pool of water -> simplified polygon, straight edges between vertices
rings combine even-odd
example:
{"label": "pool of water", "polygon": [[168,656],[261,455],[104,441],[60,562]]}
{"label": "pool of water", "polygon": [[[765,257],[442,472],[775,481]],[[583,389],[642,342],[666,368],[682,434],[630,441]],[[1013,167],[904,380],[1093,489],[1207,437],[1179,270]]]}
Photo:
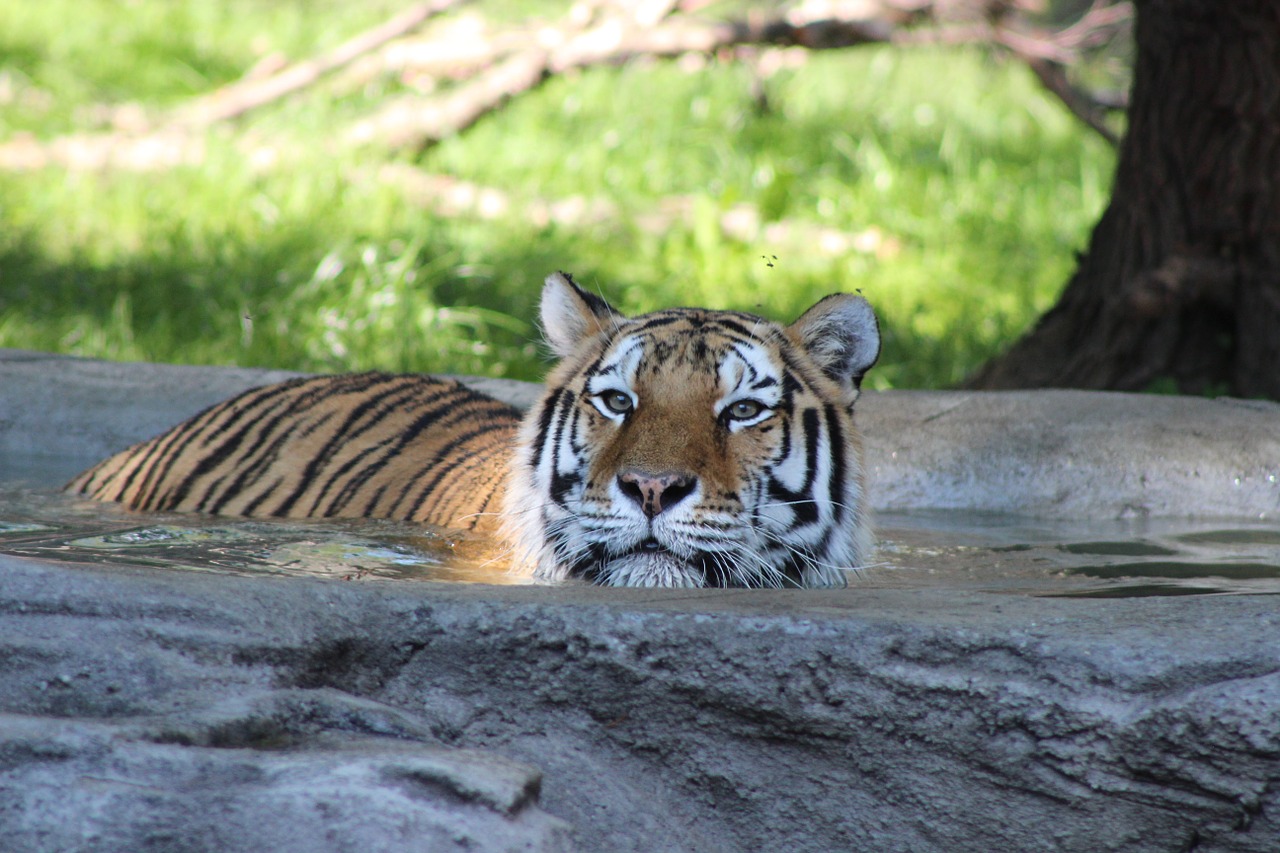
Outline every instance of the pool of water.
{"label": "pool of water", "polygon": [[312,520],[294,521],[252,520],[181,514],[134,513],[113,505],[84,500],[47,489],[0,486],[0,553],[68,563],[158,567],[177,570],[237,574],[324,577],[344,580],[413,579],[511,584],[528,582],[507,573],[502,553],[486,540],[399,522],[375,520]]}
{"label": "pool of water", "polygon": [[855,583],[878,587],[946,587],[1043,596],[1085,598],[1227,594],[1280,594],[1280,526],[1274,522],[1240,519],[1140,519],[1109,521],[1057,521],[965,512],[938,512],[881,515],[878,520],[880,566],[861,572]]}
{"label": "pool of water", "polygon": [[[1060,522],[968,512],[939,511],[881,515],[877,520],[879,546],[874,565],[848,573],[851,588],[950,588],[997,593],[1076,598],[1241,594],[1280,594],[1280,523],[1242,520],[1150,520]],[[0,482],[0,553],[67,563],[148,566],[175,570],[239,574],[322,577],[346,580],[410,579],[504,584],[528,582],[508,574],[502,553],[487,541],[398,522],[359,520],[278,521],[217,518],[182,514],[142,514],[66,495],[46,486],[31,487]]]}

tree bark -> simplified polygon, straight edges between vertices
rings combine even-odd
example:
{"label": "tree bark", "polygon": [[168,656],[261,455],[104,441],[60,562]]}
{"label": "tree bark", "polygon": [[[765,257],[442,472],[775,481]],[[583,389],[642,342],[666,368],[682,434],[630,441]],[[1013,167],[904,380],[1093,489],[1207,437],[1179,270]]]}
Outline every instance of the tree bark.
{"label": "tree bark", "polygon": [[1264,0],[1137,0],[1136,60],[1128,130],[1120,149],[1112,198],[1058,303],[1011,350],[988,363],[966,383],[977,388],[1073,387],[1138,391],[1171,384],[1186,394],[1220,393],[1280,399],[1280,1]]}

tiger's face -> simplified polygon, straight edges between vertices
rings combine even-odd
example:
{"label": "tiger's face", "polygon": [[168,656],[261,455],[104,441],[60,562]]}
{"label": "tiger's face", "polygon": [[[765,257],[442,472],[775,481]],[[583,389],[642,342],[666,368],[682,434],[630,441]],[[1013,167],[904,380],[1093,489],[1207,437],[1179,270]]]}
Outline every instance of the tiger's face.
{"label": "tiger's face", "polygon": [[789,327],[739,312],[674,308],[628,319],[560,273],[546,280],[540,317],[546,334],[561,361],[548,379],[547,392],[523,422],[504,514],[508,533],[542,580],[580,577],[606,586],[721,587],[843,586],[844,570],[862,565],[870,552],[860,440],[851,416],[862,375],[877,359],[880,344],[875,315],[862,297],[839,295],[825,298]]}

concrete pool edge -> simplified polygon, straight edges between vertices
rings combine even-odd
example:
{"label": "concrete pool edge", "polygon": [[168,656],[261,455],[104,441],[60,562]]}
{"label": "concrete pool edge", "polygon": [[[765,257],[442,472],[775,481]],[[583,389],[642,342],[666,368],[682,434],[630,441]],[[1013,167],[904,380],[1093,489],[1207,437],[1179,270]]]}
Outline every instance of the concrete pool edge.
{"label": "concrete pool edge", "polygon": [[[576,850],[1067,850],[1272,850],[1280,838],[1280,608],[1262,596],[1069,602],[946,591],[647,591],[195,576],[127,567],[79,567],[0,557],[0,697],[0,751],[7,755],[0,805],[11,840],[60,840],[89,833],[133,847],[157,824],[213,849],[324,850],[376,837],[383,849],[419,849],[420,840],[395,842],[406,826],[440,826],[479,849],[513,849],[490,840],[517,838],[530,849],[571,849],[566,822],[575,828]],[[202,815],[250,811],[255,819],[219,836]],[[433,780],[405,802],[405,776]],[[273,802],[277,820],[247,803]],[[298,782],[295,760],[312,774]]]}
{"label": "concrete pool edge", "polygon": [[[88,568],[0,557],[0,752],[14,757],[0,785],[0,822],[38,841],[97,833],[135,841],[158,825],[221,849],[318,849],[261,814],[228,837],[201,815],[210,793],[192,774],[224,774],[214,806],[241,815],[265,792],[284,822],[302,814],[337,838],[365,845],[382,820],[384,849],[415,849],[396,832],[446,825],[448,837],[526,842],[530,849],[569,849],[567,820],[579,850],[877,849],[1271,850],[1280,844],[1280,608],[1264,596],[1067,601],[941,590],[656,592],[189,576],[130,567]],[[907,509],[967,500],[967,508],[1162,515],[1211,500],[1228,515],[1275,513],[1280,496],[1264,487],[1280,457],[1280,406],[1056,391],[1005,395],[904,392],[869,396],[860,413],[881,506]],[[0,453],[75,451],[77,465],[152,433],[219,398],[282,373],[106,363],[0,350]],[[368,822],[354,821],[341,802],[367,809]],[[299,791],[282,781],[301,772],[310,781]],[[535,766],[545,774],[538,808]],[[1096,501],[1081,492],[1111,485]]]}

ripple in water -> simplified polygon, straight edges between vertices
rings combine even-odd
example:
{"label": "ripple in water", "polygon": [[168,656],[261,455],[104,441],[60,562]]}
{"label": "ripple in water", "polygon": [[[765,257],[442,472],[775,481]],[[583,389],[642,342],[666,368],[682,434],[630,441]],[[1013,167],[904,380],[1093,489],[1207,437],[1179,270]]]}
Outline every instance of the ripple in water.
{"label": "ripple in water", "polygon": [[[875,564],[848,574],[851,588],[936,588],[1081,599],[1220,594],[1280,594],[1280,525],[1245,520],[1235,524],[1178,520],[1058,522],[970,512],[939,511],[881,515],[878,519],[879,548]],[[0,487],[0,553],[58,562],[139,566],[184,571],[362,580],[458,581],[504,584],[529,582],[507,573],[501,550],[488,540],[399,522],[368,520],[243,520],[180,514],[142,514],[41,489]]]}

